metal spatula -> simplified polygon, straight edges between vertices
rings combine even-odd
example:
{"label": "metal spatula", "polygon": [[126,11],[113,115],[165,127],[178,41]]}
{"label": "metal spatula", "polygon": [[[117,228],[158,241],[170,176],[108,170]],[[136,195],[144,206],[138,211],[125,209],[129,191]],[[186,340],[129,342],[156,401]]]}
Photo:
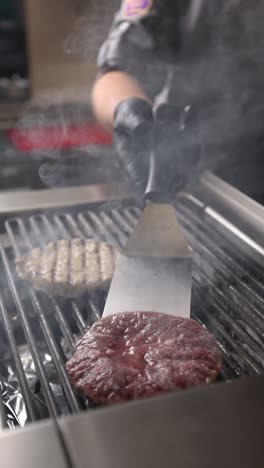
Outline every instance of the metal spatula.
{"label": "metal spatula", "polygon": [[[104,311],[104,316],[120,312],[139,311],[156,311],[188,318],[190,315],[192,255],[176,217],[175,211],[171,205],[164,202],[164,195],[160,189],[158,162],[153,151],[151,158],[149,182],[146,192],[146,205],[136,228],[122,252],[117,264]],[[192,0],[182,26],[183,43],[181,55],[185,56],[193,52],[195,46],[199,39],[199,26],[205,4],[204,0]],[[171,65],[163,88],[155,103],[155,115],[163,119],[171,108],[167,105],[170,101],[169,94],[174,78],[174,67]]]}
{"label": "metal spatula", "polygon": [[159,191],[159,173],[156,159],[154,153],[151,157],[151,167],[149,181],[146,193],[146,204],[143,212],[133,233],[129,239],[118,260],[105,307],[103,316],[124,312],[141,311],[152,311],[170,314],[181,317],[190,318],[191,283],[192,269],[192,254],[176,217],[174,208],[169,203],[161,203],[164,194]]}

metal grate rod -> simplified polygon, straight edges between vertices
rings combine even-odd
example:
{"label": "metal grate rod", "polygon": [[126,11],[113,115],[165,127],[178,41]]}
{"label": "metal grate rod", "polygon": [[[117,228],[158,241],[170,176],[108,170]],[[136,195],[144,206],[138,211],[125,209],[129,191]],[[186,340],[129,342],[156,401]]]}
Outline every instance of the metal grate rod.
{"label": "metal grate rod", "polygon": [[56,340],[50,326],[43,308],[41,307],[40,302],[37,296],[33,290],[31,290],[31,294],[33,306],[39,319],[42,331],[45,337],[47,345],[51,355],[60,378],[61,383],[71,410],[77,412],[79,411],[79,406],[71,386],[69,382],[68,377],[65,370],[64,360],[57,345]]}
{"label": "metal grate rod", "polygon": [[115,246],[117,245],[117,240],[115,236],[109,231],[100,218],[96,214],[91,211],[87,211],[87,215],[89,218],[89,224],[93,223],[95,227],[97,232],[99,233],[100,237],[103,241],[110,242]]}
{"label": "metal grate rod", "polygon": [[[263,347],[264,325],[262,320],[261,322],[261,312],[249,301],[247,297],[243,297],[243,304],[240,303],[240,298],[238,290],[232,286],[222,278],[221,274],[215,277],[213,282],[210,275],[209,275],[195,267],[194,272],[198,285],[206,284],[209,289],[208,293],[212,298],[214,300],[222,307],[228,298],[229,305],[229,309],[231,305],[233,324],[236,328],[236,322],[234,322],[234,314],[239,318],[240,322],[244,322],[247,327],[252,327],[252,325],[257,329],[260,335],[260,339],[257,340],[260,347],[263,351]],[[195,255],[194,258],[198,258],[200,262],[203,258]],[[216,284],[220,279],[220,286]]]}
{"label": "metal grate rod", "polygon": [[121,215],[119,211],[116,209],[115,209],[111,212],[113,219],[120,227],[122,231],[128,238],[130,235],[133,231],[133,226],[131,226],[129,222],[125,219],[125,217]]}
{"label": "metal grate rod", "polygon": [[77,325],[81,334],[83,334],[84,331],[87,325],[86,324],[84,320],[76,303],[72,301],[71,303],[72,307],[73,310],[75,314],[76,320]]}
{"label": "metal grate rod", "polygon": [[72,238],[72,236],[68,228],[66,230],[66,226],[69,225],[74,237],[83,237],[83,233],[82,233],[77,224],[71,215],[67,214],[66,215],[62,215],[61,217],[57,216],[53,216],[55,221],[58,225],[59,226],[64,229],[64,233],[65,231],[69,237]]}
{"label": "metal grate rod", "polygon": [[[221,375],[225,376],[225,378],[229,378],[234,376],[234,372],[237,376],[241,376],[241,371],[236,369],[237,363],[230,353],[225,347],[221,346],[221,344],[223,341],[229,345],[231,349],[233,344],[233,343],[228,334],[221,324],[218,323],[216,319],[212,316],[211,321],[212,325],[217,326],[218,338],[222,338],[217,340],[223,354],[224,358],[223,365],[221,371]],[[198,322],[201,326],[205,325],[198,314],[199,310],[197,306],[196,311],[192,313],[192,318]],[[193,293],[193,299],[197,299],[198,304],[202,297],[197,296],[196,292]],[[227,366],[230,368],[231,372],[226,370]]]}
{"label": "metal grate rod", "polygon": [[[246,277],[246,271],[239,266],[235,267],[230,266],[230,262],[226,261],[225,264],[221,259],[224,255],[216,257],[212,249],[210,249],[206,246],[201,244],[201,242],[196,240],[196,246],[194,254],[195,265],[200,265],[199,272],[197,266],[197,277],[204,275],[204,284],[208,284],[213,288],[216,295],[220,295],[220,291],[217,285],[217,281],[220,281],[221,287],[221,291],[224,291],[225,297],[221,299],[227,299],[232,305],[232,310],[242,317],[249,326],[251,326],[253,321],[260,331],[264,333],[263,315],[259,307],[260,303],[264,304],[263,299],[259,296],[255,290],[253,291],[249,285],[241,278],[248,278],[248,274]],[[188,238],[193,245],[195,241],[194,235],[189,233]],[[214,273],[214,281],[213,281],[210,273],[217,265],[217,273]],[[238,302],[238,295],[240,299],[243,294],[243,303],[241,303],[241,299]],[[230,278],[232,278],[232,284],[236,287],[231,287]],[[209,239],[206,239],[205,242],[209,243]],[[253,305],[257,300],[257,306]],[[199,234],[202,239],[202,232]],[[246,307],[247,312],[243,312]]]}
{"label": "metal grate rod", "polygon": [[[187,229],[189,234],[193,237],[196,247],[202,244],[204,249],[212,255],[213,253],[216,258],[224,258],[230,270],[230,273],[236,278],[249,276],[249,272],[241,265],[241,261],[239,262],[228,253],[229,252],[221,248],[222,238],[217,233],[217,229],[212,229],[212,227],[202,221],[188,208],[181,205],[180,207],[177,205],[179,217]],[[264,291],[263,283],[257,280],[254,276],[250,275],[250,280],[252,284],[261,294],[258,299],[263,299]],[[240,252],[237,245],[233,246],[232,255],[236,252]],[[249,288],[245,283],[241,282],[245,288]],[[212,239],[217,239],[217,242],[213,242]],[[253,259],[250,259],[252,268]],[[231,245],[229,240],[229,250]],[[240,260],[242,260],[244,255],[242,255]],[[187,225],[186,219],[188,219],[188,223]]]}
{"label": "metal grate rod", "polygon": [[[0,393],[0,432],[1,430],[1,429],[8,428],[8,426],[6,418],[5,409],[1,394],[1,391]],[[1,379],[0,381],[0,388],[1,386]]]}
{"label": "metal grate rod", "polygon": [[[251,367],[259,375],[263,370],[260,365],[256,364],[240,345],[238,341],[233,338],[228,332],[227,334],[226,328],[220,323],[219,317],[223,317],[223,311],[218,305],[217,307],[215,303],[213,307],[214,309],[214,316],[211,309],[210,321],[213,326],[213,328],[217,333],[223,337],[225,341],[229,346],[235,353],[239,357],[238,364],[242,357],[249,367]],[[197,299],[198,303],[202,301],[202,296],[197,294],[197,289],[194,293]],[[243,342],[243,337],[240,337],[240,342],[244,343]],[[227,315],[225,315],[224,319],[227,319]],[[229,324],[231,323],[229,320]],[[227,359],[228,361],[228,356]]]}
{"label": "metal grate rod", "polygon": [[68,349],[72,350],[76,342],[76,340],[66,321],[63,313],[57,301],[53,298],[51,298],[51,302],[56,313],[56,317],[58,322],[60,326],[60,328],[67,343]]}

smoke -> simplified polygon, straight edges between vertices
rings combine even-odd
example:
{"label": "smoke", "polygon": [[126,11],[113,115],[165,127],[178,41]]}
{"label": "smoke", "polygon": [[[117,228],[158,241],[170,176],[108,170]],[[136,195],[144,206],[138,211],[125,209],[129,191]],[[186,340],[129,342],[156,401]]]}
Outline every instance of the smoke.
{"label": "smoke", "polygon": [[[263,86],[264,78],[264,36],[263,29],[264,5],[258,0],[229,0],[218,2],[213,0],[207,3],[207,10],[201,20],[210,31],[208,46],[197,53],[196,60],[188,61],[175,55],[174,69],[175,73],[174,86],[168,101],[179,107],[192,106],[198,116],[196,129],[192,125],[181,138],[180,149],[183,154],[198,150],[195,146],[196,135],[199,135],[202,166],[214,171],[229,164],[239,167],[242,161],[262,152],[264,148],[264,144],[261,138],[264,115]],[[80,54],[92,61],[96,58],[99,48],[107,35],[115,12],[119,9],[120,1],[90,0],[86,6],[78,9],[78,15],[71,34],[65,40],[63,46],[65,53]],[[54,125],[58,126],[66,132],[68,122],[78,123],[86,119],[88,111],[87,106],[80,104],[67,106],[64,101],[74,99],[74,88],[67,98],[64,93],[46,94],[29,104],[19,124],[19,128],[43,128]],[[132,44],[132,49],[121,51],[121,59],[151,97],[159,92],[164,82],[165,64],[152,57],[142,60],[142,56],[136,54]],[[63,153],[59,141],[55,148],[44,150],[38,153],[58,162],[60,167]],[[43,177],[48,187],[59,183],[58,177],[54,179],[52,172],[45,168]],[[179,154],[178,141],[173,139],[165,145],[171,144],[171,153]],[[62,185],[67,180],[71,167],[61,170]],[[32,138],[39,138],[36,133]],[[137,40],[140,44],[140,33]]]}
{"label": "smoke", "polygon": [[[224,2],[208,2],[208,7],[204,21],[209,24],[210,32],[208,47],[201,50],[193,62],[179,63],[175,62],[175,86],[169,101],[177,103],[181,106],[192,104],[199,116],[196,130],[199,131],[202,150],[203,165],[213,170],[232,161],[238,165],[243,161],[262,151],[264,147],[258,136],[262,134],[264,111],[263,86],[264,74],[264,57],[263,53],[264,43],[263,23],[264,5],[259,1],[232,0]],[[192,144],[192,136],[186,131],[186,148]]]}
{"label": "smoke", "polygon": [[91,61],[95,61],[100,47],[105,39],[109,31],[115,14],[118,10],[120,6],[120,0],[91,0],[87,3],[81,8],[80,8],[72,31],[70,35],[66,37],[63,45],[65,53],[70,54],[79,54]]}
{"label": "smoke", "polygon": [[59,90],[51,91],[47,90],[33,99],[24,107],[23,112],[17,124],[17,128],[23,135],[23,131],[27,134],[28,140],[32,148],[42,146],[48,146],[48,141],[42,140],[42,134],[37,132],[28,132],[29,129],[42,130],[52,128],[57,128],[61,129],[60,135],[62,140],[54,141],[53,147],[41,150],[34,155],[46,156],[52,159],[58,158],[61,154],[61,143],[67,131],[67,126],[74,123],[78,125],[87,121],[91,115],[87,103],[76,102],[76,91],[73,89],[69,90],[61,92]]}
{"label": "smoke", "polygon": [[[25,107],[22,115],[17,125],[18,130],[22,132],[29,129],[35,129],[27,134],[27,140],[32,149],[31,153],[32,157],[40,160],[44,163],[40,166],[40,177],[46,187],[55,187],[69,185],[81,185],[87,183],[92,183],[89,172],[89,160],[96,159],[101,156],[106,158],[106,163],[104,169],[106,179],[111,179],[111,173],[106,155],[104,149],[94,146],[85,147],[68,150],[63,149],[63,142],[71,125],[78,126],[94,120],[89,102],[89,94],[86,101],[76,100],[76,90],[73,88],[62,92],[57,89],[53,91],[47,90],[30,101]],[[66,54],[81,55],[89,62],[95,62],[100,47],[108,33],[114,15],[120,5],[120,0],[115,0],[110,2],[91,0],[87,2],[78,1],[74,2],[76,20],[72,27],[72,31],[65,39],[61,46]],[[55,136],[43,135],[43,129],[60,129]],[[47,145],[45,139],[54,139],[53,144]],[[116,172],[115,166],[112,172]],[[101,179],[103,174],[99,174]]]}
{"label": "smoke", "polygon": [[84,146],[73,149],[65,149],[64,144],[70,128],[84,125],[91,120],[91,112],[87,103],[75,102],[76,91],[73,89],[62,93],[56,90],[52,92],[48,91],[30,101],[24,108],[23,113],[17,125],[21,137],[25,137],[27,141],[28,147],[31,147],[31,158],[41,161],[40,173],[40,177],[46,187],[56,187],[70,185],[78,185],[85,184],[89,178],[88,167],[88,163],[89,157],[97,158],[103,151],[95,147],[88,148]]}
{"label": "smoke", "polygon": [[[26,105],[16,127],[23,135],[24,130],[29,146],[32,147],[31,156],[44,162],[40,169],[40,176],[45,185],[49,187],[71,185],[78,185],[86,183],[89,178],[89,174],[87,174],[88,164],[85,164],[85,156],[96,158],[104,153],[103,149],[90,146],[76,149],[71,151],[63,149],[63,141],[67,135],[68,129],[70,125],[78,126],[94,120],[87,95],[87,101],[76,100],[76,88],[66,90],[47,90],[33,99]],[[91,0],[87,2],[76,0],[73,5],[76,19],[72,27],[72,31],[65,39],[61,46],[66,54],[81,55],[89,62],[95,62],[100,46],[107,35],[114,15],[120,5],[120,0],[114,0],[110,2]],[[43,129],[60,129],[55,136],[43,135]],[[45,139],[54,138],[53,144],[47,145]],[[105,170],[106,174],[110,166],[106,164]],[[28,132],[31,128],[35,131]]]}

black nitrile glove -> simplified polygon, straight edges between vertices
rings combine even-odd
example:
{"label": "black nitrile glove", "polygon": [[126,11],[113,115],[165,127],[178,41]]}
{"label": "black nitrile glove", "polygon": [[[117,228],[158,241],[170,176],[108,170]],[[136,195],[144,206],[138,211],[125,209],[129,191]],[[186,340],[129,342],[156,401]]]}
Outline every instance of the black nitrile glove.
{"label": "black nitrile glove", "polygon": [[146,191],[150,166],[150,155],[154,152],[157,168],[159,189],[167,198],[171,195],[182,189],[197,172],[198,165],[200,158],[200,152],[196,117],[191,108],[179,109],[166,104],[161,105],[155,110],[144,100],[133,98],[121,102],[117,108],[114,125],[114,144],[119,163],[131,182],[137,187],[142,194]]}
{"label": "black nitrile glove", "polygon": [[119,165],[128,178],[140,193],[144,193],[147,183],[149,171],[149,161],[151,150],[153,146],[153,132],[154,126],[152,106],[145,100],[138,98],[130,98],[121,102],[116,109],[114,123],[114,146]]}

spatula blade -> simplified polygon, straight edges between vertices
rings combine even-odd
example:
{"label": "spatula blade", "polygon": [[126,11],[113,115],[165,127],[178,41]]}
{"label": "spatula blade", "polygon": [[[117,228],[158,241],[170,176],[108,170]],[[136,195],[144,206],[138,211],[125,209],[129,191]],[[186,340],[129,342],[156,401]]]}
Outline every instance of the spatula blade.
{"label": "spatula blade", "polygon": [[191,286],[192,274],[192,255],[176,217],[175,210],[169,205],[149,203],[145,208],[133,233],[118,260],[105,307],[103,316],[130,311],[153,311],[166,313],[186,318],[190,317]]}
{"label": "spatula blade", "polygon": [[161,312],[178,316],[189,318],[190,314],[191,288],[191,259],[185,259],[133,258],[122,255],[118,261],[115,273],[112,282],[104,311],[104,316],[116,313],[135,311],[152,311]]}

